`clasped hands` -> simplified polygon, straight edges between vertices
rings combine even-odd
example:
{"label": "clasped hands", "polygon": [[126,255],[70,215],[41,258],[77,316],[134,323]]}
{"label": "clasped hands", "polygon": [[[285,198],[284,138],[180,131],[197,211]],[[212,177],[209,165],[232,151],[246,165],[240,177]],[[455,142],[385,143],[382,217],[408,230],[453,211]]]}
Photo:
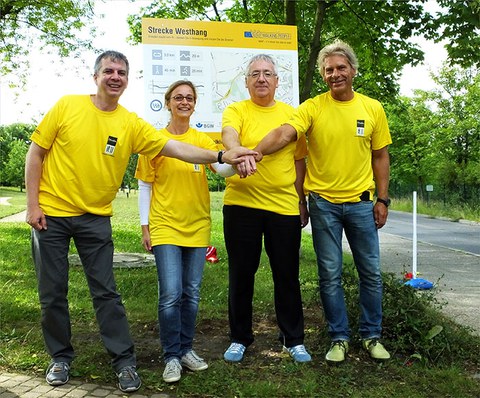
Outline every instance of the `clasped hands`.
{"label": "clasped hands", "polygon": [[263,156],[260,152],[253,150],[248,149],[244,147],[239,146],[226,151],[223,156],[225,160],[225,155],[227,155],[230,159],[230,155],[232,155],[231,161],[227,161],[227,163],[230,163],[240,177],[241,178],[245,178],[252,175],[256,172],[256,163],[261,161]]}

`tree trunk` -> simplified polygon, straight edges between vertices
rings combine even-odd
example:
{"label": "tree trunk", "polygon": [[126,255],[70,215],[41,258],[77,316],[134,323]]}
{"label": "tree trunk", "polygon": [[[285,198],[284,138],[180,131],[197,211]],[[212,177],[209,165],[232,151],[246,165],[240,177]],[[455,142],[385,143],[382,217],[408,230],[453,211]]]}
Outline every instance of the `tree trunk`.
{"label": "tree trunk", "polygon": [[314,73],[316,73],[316,61],[321,48],[321,40],[320,40],[322,28],[326,13],[327,8],[335,3],[333,1],[328,2],[324,0],[317,0],[317,4],[315,28],[310,45],[310,49],[304,81],[303,88],[300,94],[300,103],[311,97],[311,89],[312,91]]}

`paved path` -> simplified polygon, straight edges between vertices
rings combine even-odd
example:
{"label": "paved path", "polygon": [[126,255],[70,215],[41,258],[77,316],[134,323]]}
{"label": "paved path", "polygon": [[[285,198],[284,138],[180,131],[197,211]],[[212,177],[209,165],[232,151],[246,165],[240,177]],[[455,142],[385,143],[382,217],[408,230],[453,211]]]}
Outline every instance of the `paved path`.
{"label": "paved path", "polygon": [[106,386],[90,383],[85,383],[75,380],[71,380],[66,384],[62,386],[52,387],[47,384],[44,378],[8,373],[0,373],[0,398],[13,398],[17,397],[26,398],[97,398],[101,397],[112,398],[121,398],[125,397],[134,398],[172,398],[172,396],[164,393],[157,393],[150,395],[144,395],[141,388],[138,393],[127,394],[112,386]]}
{"label": "paved path", "polygon": [[26,211],[24,211],[13,215],[2,218],[0,218],[0,222],[25,222],[26,216]]}

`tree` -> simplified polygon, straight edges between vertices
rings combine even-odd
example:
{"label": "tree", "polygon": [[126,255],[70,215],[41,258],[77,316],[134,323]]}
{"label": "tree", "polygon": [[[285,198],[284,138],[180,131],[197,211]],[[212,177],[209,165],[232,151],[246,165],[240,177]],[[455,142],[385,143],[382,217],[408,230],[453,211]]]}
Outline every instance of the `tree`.
{"label": "tree", "polygon": [[386,104],[385,108],[387,114],[393,142],[389,149],[391,161],[391,171],[390,176],[392,191],[395,196],[402,196],[414,190],[420,191],[423,196],[426,183],[431,183],[435,175],[435,162],[434,138],[432,131],[435,127],[434,113],[427,105],[425,101],[426,94],[418,90],[414,99],[402,97],[395,103]]}
{"label": "tree", "polygon": [[438,4],[444,8],[445,12],[439,12],[433,22],[434,31],[428,31],[426,37],[432,39],[436,42],[446,41],[445,47],[451,60],[456,63],[467,67],[472,66],[480,67],[480,59],[478,55],[478,48],[480,48],[480,0],[437,0]]}
{"label": "tree", "polygon": [[[10,153],[14,147],[13,143],[17,141],[23,142],[27,147],[30,142],[29,138],[35,129],[35,125],[27,124],[17,123],[6,126],[0,126],[0,184],[9,184],[10,179],[9,177],[11,171],[15,172],[14,168],[6,168],[8,162],[10,162],[11,157]],[[23,164],[21,167],[21,171],[23,174]]]}
{"label": "tree", "polygon": [[81,50],[92,48],[91,39],[94,35],[95,28],[91,27],[89,33],[83,31],[84,38],[82,38],[82,29],[88,26],[88,21],[93,15],[93,0],[48,0],[42,1],[20,0],[0,0],[0,76],[15,72],[20,81],[24,80],[28,71],[28,55],[33,43],[40,44],[42,49],[55,47],[60,57],[74,56],[78,58]]}
{"label": "tree", "polygon": [[475,206],[480,205],[480,161],[478,155],[480,151],[480,121],[478,117],[480,113],[480,76],[476,68],[463,68],[445,65],[438,74],[431,76],[440,88],[430,91],[415,90],[414,98],[402,98],[397,102],[386,106],[393,142],[390,147],[391,161],[391,183],[393,194],[401,195],[414,189],[424,193],[425,185],[431,184],[439,188],[434,192],[442,193],[445,201],[464,204],[469,203]]}
{"label": "tree", "polygon": [[126,169],[122,182],[121,186],[122,190],[123,190],[127,189],[127,193],[129,193],[130,189],[138,189],[138,181],[135,177],[135,173],[138,160],[138,154],[132,154],[129,159],[129,162]]}
{"label": "tree", "polygon": [[436,146],[435,150],[440,166],[438,178],[453,193],[465,200],[474,199],[478,200],[480,192],[480,162],[478,154],[480,153],[480,121],[478,116],[480,112],[480,77],[478,68],[462,68],[451,66],[444,66],[437,76],[431,76],[440,88],[430,93],[427,98],[435,103],[438,108],[436,120],[438,127],[434,130]]}
{"label": "tree", "polygon": [[11,186],[18,186],[21,192],[25,184],[24,176],[25,160],[26,155],[28,150],[28,145],[24,141],[16,139],[10,143],[10,149],[7,162],[5,164],[4,171],[6,178],[7,183]]}
{"label": "tree", "polygon": [[[423,60],[423,52],[414,44],[408,40],[416,35],[423,35],[438,40],[444,40],[451,37],[455,39],[457,54],[467,54],[473,62],[479,62],[480,56],[478,51],[470,51],[468,40],[479,33],[473,14],[475,10],[473,2],[462,1],[463,7],[446,0],[439,0],[444,7],[442,14],[431,14],[422,7],[427,0],[381,1],[327,0],[282,1],[268,0],[237,0],[226,2],[222,0],[178,0],[174,2],[167,0],[154,0],[151,5],[141,10],[139,15],[130,15],[128,20],[132,34],[130,40],[134,43],[141,42],[141,17],[187,19],[279,24],[295,24],[298,28],[298,42],[300,82],[300,102],[325,88],[318,73],[315,71],[317,55],[322,47],[336,38],[340,38],[350,43],[355,50],[361,62],[359,73],[355,81],[356,91],[367,93],[383,101],[390,99],[398,94],[398,77],[405,63],[415,65]],[[448,14],[452,8],[455,12],[458,19],[451,18]],[[468,32],[461,31],[465,25],[473,28]],[[455,59],[459,62],[464,59],[458,56]]]}

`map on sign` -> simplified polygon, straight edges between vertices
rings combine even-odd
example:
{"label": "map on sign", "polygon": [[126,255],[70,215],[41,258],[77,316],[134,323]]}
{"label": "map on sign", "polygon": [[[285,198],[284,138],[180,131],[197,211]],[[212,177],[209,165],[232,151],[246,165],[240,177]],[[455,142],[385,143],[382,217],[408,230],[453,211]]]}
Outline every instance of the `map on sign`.
{"label": "map on sign", "polygon": [[[152,67],[150,77],[145,70],[147,100],[149,105],[147,119],[158,128],[165,127],[171,117],[165,107],[164,100],[165,93],[170,84],[177,80],[186,79],[192,81],[197,88],[198,98],[195,112],[192,118],[192,123],[200,130],[211,132],[221,132],[221,115],[226,106],[232,103],[249,98],[245,83],[246,68],[250,59],[260,52],[251,50],[221,51],[217,48],[211,49],[203,47],[199,49],[183,50],[177,46],[165,46],[161,48],[153,45],[150,52],[151,57],[148,61]],[[298,106],[298,89],[294,79],[297,63],[296,55],[261,51],[270,55],[275,59],[279,76],[279,86],[276,92],[276,99],[294,106]]]}
{"label": "map on sign", "polygon": [[[246,68],[250,60],[256,53],[230,53],[213,52],[211,56],[212,94],[212,113],[223,112],[226,106],[233,102],[239,101],[249,97],[245,85],[245,80]],[[276,99],[292,105],[298,105],[298,92],[295,91],[292,77],[293,69],[292,58],[280,55],[268,54],[273,56],[276,62],[279,75],[279,86],[276,92]]]}

